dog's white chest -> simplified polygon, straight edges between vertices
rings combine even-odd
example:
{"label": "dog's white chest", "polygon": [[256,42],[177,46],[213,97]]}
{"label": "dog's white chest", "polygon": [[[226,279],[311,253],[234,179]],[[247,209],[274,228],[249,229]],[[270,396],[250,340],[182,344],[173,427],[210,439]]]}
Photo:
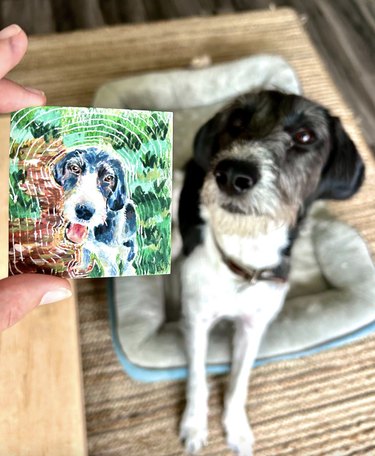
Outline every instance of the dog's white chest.
{"label": "dog's white chest", "polygon": [[220,246],[227,255],[244,265],[251,266],[252,268],[259,269],[277,265],[280,261],[280,251],[287,243],[288,232],[286,227],[282,226],[268,234],[261,234],[254,238],[248,238],[235,235],[220,235],[217,239]]}
{"label": "dog's white chest", "polygon": [[[260,281],[253,286],[229,270],[228,266],[224,263],[215,245],[212,235],[207,231],[204,243],[195,249],[185,262],[182,268],[183,302],[185,314],[189,314],[189,318],[207,319],[213,322],[218,319],[243,317],[250,320],[259,319],[269,320],[279,311],[283,303],[288,288],[287,284],[281,284],[269,281]],[[225,252],[237,261],[254,268],[262,268],[276,266],[280,260],[280,249],[287,243],[287,229],[281,229],[276,232],[258,239],[238,239],[234,236],[222,236],[218,241]]]}

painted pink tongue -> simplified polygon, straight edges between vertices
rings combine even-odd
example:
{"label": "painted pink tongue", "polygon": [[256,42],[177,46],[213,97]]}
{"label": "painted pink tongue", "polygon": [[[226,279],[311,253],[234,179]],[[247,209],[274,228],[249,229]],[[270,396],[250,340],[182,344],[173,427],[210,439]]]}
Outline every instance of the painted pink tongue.
{"label": "painted pink tongue", "polygon": [[72,223],[67,227],[66,232],[66,237],[72,242],[77,244],[82,243],[85,238],[87,234],[87,226],[79,224]]}

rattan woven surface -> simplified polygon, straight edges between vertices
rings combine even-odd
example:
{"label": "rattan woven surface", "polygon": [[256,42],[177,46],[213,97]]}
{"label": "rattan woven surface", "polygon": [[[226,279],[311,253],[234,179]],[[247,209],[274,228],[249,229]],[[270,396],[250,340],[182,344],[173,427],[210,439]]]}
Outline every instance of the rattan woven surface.
{"label": "rattan woven surface", "polygon": [[[306,95],[326,104],[335,114],[340,115],[367,162],[367,182],[360,194],[351,201],[334,205],[333,210],[360,230],[374,252],[375,240],[375,204],[373,196],[374,169],[371,158],[350,112],[335,89],[295,14],[290,9],[237,15],[191,19],[158,24],[108,28],[89,32],[74,32],[64,42],[64,46],[59,45],[59,36],[49,36],[49,48],[45,46],[46,37],[33,39],[32,46],[37,50],[40,42],[41,51],[36,59],[28,59],[12,74],[18,81],[46,89],[50,104],[75,105],[89,105],[96,87],[109,80],[139,71],[186,66],[194,56],[209,54],[215,62],[261,52],[279,53],[286,57],[296,69],[301,79]],[[375,454],[375,337],[368,337],[362,341],[301,360],[278,363],[255,369],[250,384],[250,393],[247,407],[256,438],[255,455],[292,456]],[[178,439],[178,423],[184,402],[184,383],[139,384],[129,379],[122,370],[112,349],[106,302],[105,281],[80,281],[78,286],[89,455],[114,455],[140,456],[153,455],[179,455],[183,452]],[[206,455],[228,455],[220,422],[225,377],[211,379],[209,446],[201,454]]]}

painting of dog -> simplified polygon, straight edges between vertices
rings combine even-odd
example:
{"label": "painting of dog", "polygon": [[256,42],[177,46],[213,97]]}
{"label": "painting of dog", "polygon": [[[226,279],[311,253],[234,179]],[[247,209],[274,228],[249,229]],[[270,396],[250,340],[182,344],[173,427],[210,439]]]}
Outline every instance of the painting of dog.
{"label": "painting of dog", "polygon": [[113,153],[106,152],[95,147],[90,147],[72,150],[54,165],[53,171],[56,182],[63,187],[64,195],[64,218],[68,222],[65,232],[67,240],[83,246],[83,266],[88,268],[92,256],[100,260],[106,276],[120,276],[119,268],[115,257],[120,254],[123,260],[123,275],[135,275],[131,263],[135,256],[136,242],[136,214],[134,205],[128,195],[127,185],[125,179],[125,169],[119,158],[115,158]]}
{"label": "painting of dog", "polygon": [[110,277],[165,273],[169,272],[170,252],[171,154],[172,150],[171,117],[170,113],[84,108],[64,108],[44,107],[22,110],[12,115],[11,143],[9,227],[9,270],[11,274],[30,272],[46,273],[71,277]]}

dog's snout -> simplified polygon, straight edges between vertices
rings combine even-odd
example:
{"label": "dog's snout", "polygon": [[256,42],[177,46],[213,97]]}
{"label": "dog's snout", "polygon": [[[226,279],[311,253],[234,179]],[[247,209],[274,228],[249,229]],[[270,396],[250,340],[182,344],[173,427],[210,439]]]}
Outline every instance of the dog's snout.
{"label": "dog's snout", "polygon": [[77,204],[75,208],[75,211],[78,218],[87,221],[91,219],[95,212],[95,208],[88,204]]}
{"label": "dog's snout", "polygon": [[232,196],[235,195],[240,195],[251,189],[259,179],[259,171],[256,165],[248,162],[237,160],[224,160],[219,162],[214,171],[215,179],[220,190]]}

